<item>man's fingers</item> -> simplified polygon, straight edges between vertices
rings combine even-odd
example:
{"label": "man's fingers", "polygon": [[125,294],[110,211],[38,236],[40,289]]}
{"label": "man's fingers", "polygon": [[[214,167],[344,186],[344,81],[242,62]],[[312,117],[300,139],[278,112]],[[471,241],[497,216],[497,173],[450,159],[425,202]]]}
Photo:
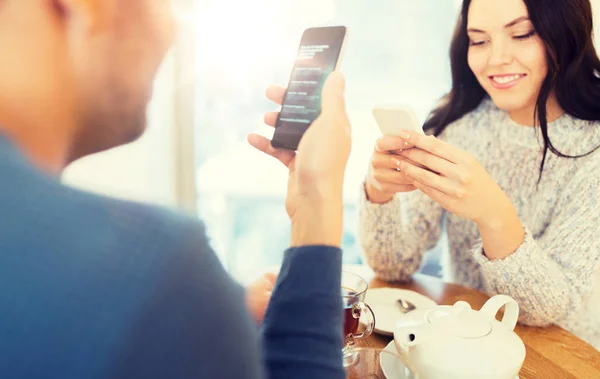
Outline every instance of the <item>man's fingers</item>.
{"label": "man's fingers", "polygon": [[278,86],[269,86],[266,91],[266,97],[270,100],[279,105],[281,105],[283,102],[285,95],[286,89],[282,87]]}
{"label": "man's fingers", "polygon": [[345,102],[344,98],[345,84],[345,80],[342,74],[336,71],[335,71],[330,74],[325,83],[322,92],[322,113],[327,114],[331,113],[334,114],[341,114],[345,113]]}
{"label": "man's fingers", "polygon": [[255,148],[260,151],[277,159],[281,162],[288,168],[295,156],[295,152],[288,150],[280,150],[275,148],[271,145],[271,141],[263,136],[253,133],[248,136],[248,142]]}
{"label": "man's fingers", "polygon": [[264,123],[270,126],[275,127],[279,114],[279,112],[269,112],[264,115]]}

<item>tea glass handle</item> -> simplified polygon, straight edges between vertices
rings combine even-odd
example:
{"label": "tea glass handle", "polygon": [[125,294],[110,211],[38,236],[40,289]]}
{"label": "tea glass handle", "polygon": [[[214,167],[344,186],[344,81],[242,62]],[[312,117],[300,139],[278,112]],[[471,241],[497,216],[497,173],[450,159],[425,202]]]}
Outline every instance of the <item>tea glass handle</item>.
{"label": "tea glass handle", "polygon": [[496,295],[489,299],[480,310],[481,313],[485,314],[488,318],[495,319],[498,312],[502,306],[506,306],[501,323],[510,330],[514,330],[518,320],[519,310],[518,304],[512,297],[504,295]]}
{"label": "tea glass handle", "polygon": [[353,339],[358,339],[365,338],[371,335],[374,329],[375,323],[375,317],[373,312],[370,307],[366,304],[362,302],[358,302],[352,306],[353,310],[353,318],[359,318],[364,314],[367,318],[368,322],[367,327],[362,333],[358,333],[352,334]]}

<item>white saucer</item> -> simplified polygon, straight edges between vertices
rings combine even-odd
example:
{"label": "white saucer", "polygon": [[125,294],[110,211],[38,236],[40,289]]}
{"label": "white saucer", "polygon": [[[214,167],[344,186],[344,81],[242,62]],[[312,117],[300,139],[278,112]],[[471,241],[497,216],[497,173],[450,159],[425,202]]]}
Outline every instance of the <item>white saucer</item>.
{"label": "white saucer", "polygon": [[403,299],[411,302],[418,308],[428,308],[438,305],[431,299],[414,291],[392,288],[368,289],[366,296],[365,303],[369,305],[375,315],[375,332],[381,334],[389,336],[393,336],[393,332],[395,328],[397,321],[405,315],[400,309],[397,304],[397,299]]}
{"label": "white saucer", "polygon": [[413,379],[415,378],[406,367],[402,361],[395,356],[398,354],[393,340],[382,350],[395,354],[394,355],[380,354],[380,367],[384,374],[387,379]]}
{"label": "white saucer", "polygon": [[[398,359],[393,355],[380,354],[380,366],[386,378],[387,379],[414,379],[416,378],[408,369],[400,359]],[[398,354],[393,340],[382,350],[395,354]],[[515,379],[519,379],[518,375]]]}

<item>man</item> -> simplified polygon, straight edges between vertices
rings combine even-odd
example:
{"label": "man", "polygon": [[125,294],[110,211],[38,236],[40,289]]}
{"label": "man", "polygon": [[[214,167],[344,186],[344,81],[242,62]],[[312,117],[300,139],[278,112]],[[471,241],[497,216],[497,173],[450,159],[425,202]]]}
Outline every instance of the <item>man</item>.
{"label": "man", "polygon": [[[145,111],[155,73],[171,41],[170,0],[0,0],[0,254],[0,378],[344,378],[341,362],[342,330],[340,289],[343,175],[350,148],[350,133],[343,100],[343,80],[339,74],[332,74],[323,91],[323,113],[303,138],[297,154],[274,150],[267,139],[251,134],[250,144],[282,161],[291,170],[286,207],[292,222],[292,247],[287,251],[260,333],[245,307],[244,292],[229,278],[209,246],[201,223],[157,208],[92,195],[62,186],[58,179],[62,169],[75,159],[135,140],[146,128]],[[271,87],[267,96],[278,103],[282,101],[283,89]],[[273,125],[276,114],[267,114],[266,123]],[[261,316],[260,304],[254,303],[257,317]]]}

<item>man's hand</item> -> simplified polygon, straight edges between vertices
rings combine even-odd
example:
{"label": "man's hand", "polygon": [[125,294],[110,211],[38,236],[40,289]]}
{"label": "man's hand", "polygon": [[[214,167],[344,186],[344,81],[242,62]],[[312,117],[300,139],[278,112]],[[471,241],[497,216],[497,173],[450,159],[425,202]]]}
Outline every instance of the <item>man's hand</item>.
{"label": "man's hand", "polygon": [[[309,245],[321,245],[340,246],[342,231],[342,191],[345,169],[351,147],[351,137],[350,124],[345,110],[344,93],[345,83],[342,75],[334,71],[325,83],[322,93],[322,109],[321,114],[308,129],[300,142],[297,153],[292,151],[275,149],[267,138],[252,133],[248,138],[250,144],[259,150],[280,160],[290,170],[286,208],[293,224],[292,239],[292,246]],[[282,103],[286,90],[280,87],[270,87],[267,91],[267,97],[278,104]],[[265,121],[269,126],[274,126],[278,116],[276,112],[265,114]]]}

